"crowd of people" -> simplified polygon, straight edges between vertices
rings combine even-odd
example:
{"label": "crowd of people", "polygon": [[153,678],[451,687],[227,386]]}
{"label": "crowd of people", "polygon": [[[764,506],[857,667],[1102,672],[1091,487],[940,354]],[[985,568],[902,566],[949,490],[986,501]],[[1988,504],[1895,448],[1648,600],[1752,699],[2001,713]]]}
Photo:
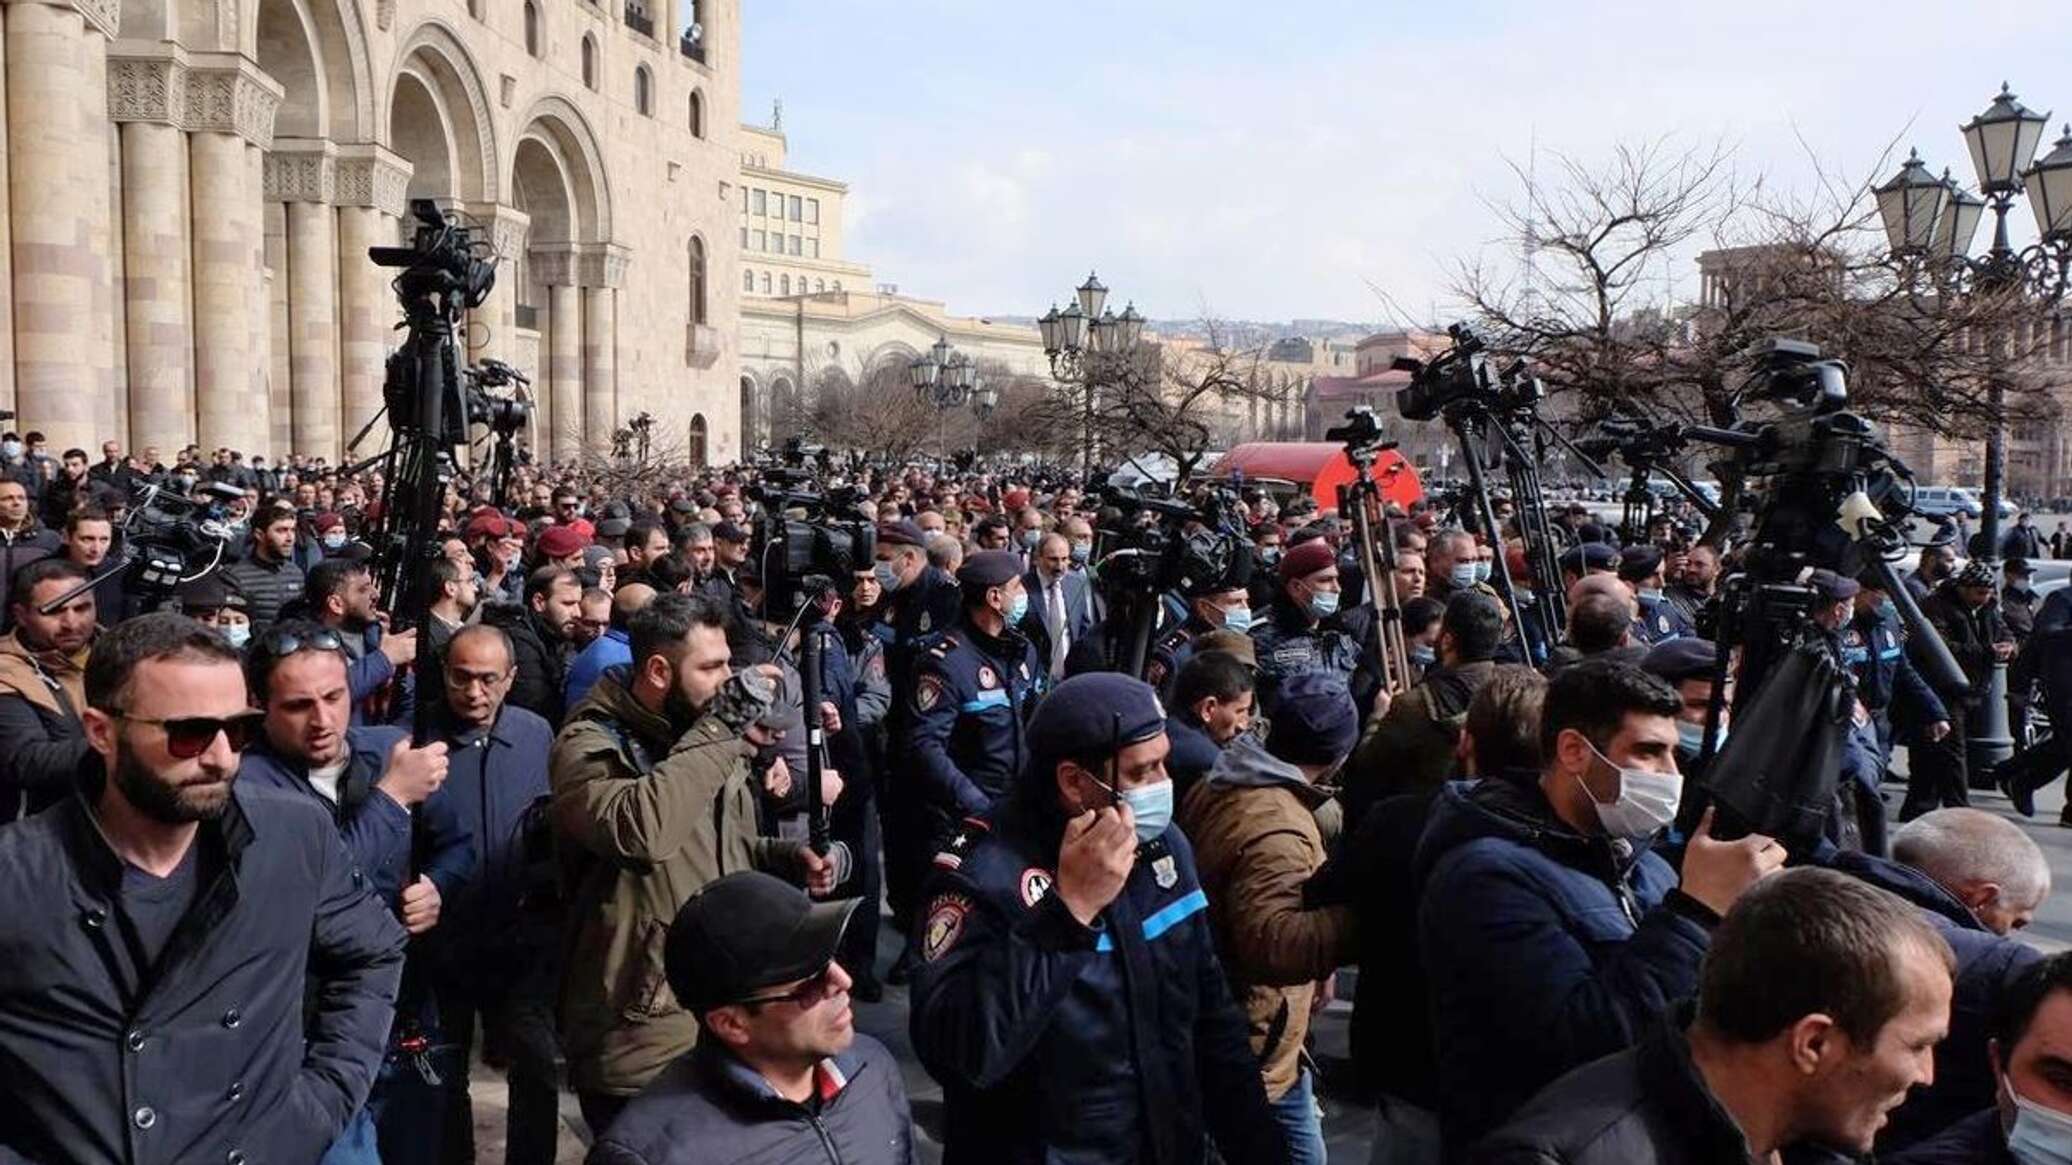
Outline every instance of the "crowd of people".
{"label": "crowd of people", "polygon": [[[0,895],[1,1162],[473,1162],[471,1078],[488,1065],[508,1082],[506,1162],[553,1162],[572,1092],[596,1163],[914,1162],[930,1138],[949,1162],[1323,1162],[1322,1093],[1373,1110],[1373,1162],[2072,1161],[2072,956],[2046,957],[2015,937],[2052,890],[2043,852],[2006,818],[1971,807],[1966,724],[1995,665],[2008,665],[2014,722],[2072,716],[2072,599],[2037,599],[2021,556],[1995,568],[1933,541],[1905,582],[1971,683],[1938,690],[1877,574],[1806,573],[1807,626],[1847,669],[1851,721],[1828,825],[1812,842],[1730,830],[1704,796],[1705,767],[1734,726],[1709,639],[1740,548],[1704,542],[1672,512],[1623,540],[1581,505],[1559,509],[1559,578],[1534,577],[1502,498],[1495,541],[1424,502],[1386,512],[1393,588],[1366,576],[1347,521],[1308,497],[1243,492],[1237,552],[1143,604],[1116,603],[1104,553],[1129,521],[1064,472],[855,465],[842,519],[874,528],[875,553],[832,579],[786,577],[752,467],[636,472],[520,465],[501,494],[463,471],[450,484],[419,620],[385,609],[377,565],[383,480],[296,456],[275,466],[225,450],[50,452],[33,432],[0,440]],[[124,519],[146,486],[185,496],[214,482],[231,538],[213,568],[167,592],[140,584]],[[895,1055],[856,1027],[852,1004],[905,991],[912,1049],[944,1099],[918,1128]],[[2023,814],[2072,759],[2072,745],[2042,734],[1993,774]],[[1321,1080],[1310,1025],[1342,983],[1354,984],[1347,1078]],[[1567,617],[1551,642],[1516,614],[1560,590]],[[1895,748],[1909,749],[1905,797],[1888,813]],[[1400,620],[1405,657],[1383,658],[1380,619]],[[1154,612],[1145,640],[1120,611]]]}

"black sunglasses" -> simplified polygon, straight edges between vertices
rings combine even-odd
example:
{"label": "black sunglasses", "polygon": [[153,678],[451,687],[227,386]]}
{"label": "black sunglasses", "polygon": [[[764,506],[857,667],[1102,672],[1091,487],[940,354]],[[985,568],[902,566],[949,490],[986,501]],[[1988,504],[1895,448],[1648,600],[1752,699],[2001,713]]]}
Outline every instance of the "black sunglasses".
{"label": "black sunglasses", "polygon": [[115,713],[119,718],[130,722],[159,725],[166,734],[168,753],[180,760],[193,759],[209,749],[220,732],[233,752],[243,752],[257,736],[265,716],[259,711],[249,711],[228,717],[187,717],[157,718],[134,716],[120,712]]}
{"label": "black sunglasses", "polygon": [[831,962],[821,971],[794,990],[780,995],[752,997],[739,1002],[744,1006],[759,1006],[783,1003],[793,1003],[805,1010],[817,1005],[833,993],[831,971],[835,964]]}
{"label": "black sunglasses", "polygon": [[256,646],[257,652],[276,657],[284,657],[303,650],[317,650],[342,652],[346,650],[344,642],[338,634],[328,629],[319,629],[313,632],[300,634],[290,631],[272,631],[261,637]]}

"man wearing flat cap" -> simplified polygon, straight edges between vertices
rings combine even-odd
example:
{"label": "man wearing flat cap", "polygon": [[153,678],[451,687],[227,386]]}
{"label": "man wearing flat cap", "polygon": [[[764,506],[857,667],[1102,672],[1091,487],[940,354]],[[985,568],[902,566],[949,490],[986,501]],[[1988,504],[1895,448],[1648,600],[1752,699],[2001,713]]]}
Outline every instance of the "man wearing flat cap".
{"label": "man wearing flat cap", "polygon": [[1602,542],[1581,541],[1561,553],[1558,562],[1562,575],[1562,585],[1564,592],[1571,590],[1577,581],[1590,574],[1615,572],[1621,563],[1618,549]]}
{"label": "man wearing flat cap", "polygon": [[1319,537],[1296,545],[1284,553],[1277,566],[1278,586],[1267,618],[1252,628],[1259,661],[1259,702],[1264,711],[1271,716],[1279,682],[1287,676],[1306,671],[1331,671],[1349,679],[1359,662],[1359,645],[1338,628],[1333,617],[1340,607],[1340,579],[1335,553],[1327,541]]}
{"label": "man wearing flat cap", "polygon": [[1031,643],[1018,627],[1029,605],[1018,554],[1007,550],[988,550],[972,555],[957,572],[963,600],[957,623],[918,648],[908,710],[907,754],[928,848],[919,855],[923,861],[953,838],[963,820],[986,816],[1019,774],[1027,756],[1025,720],[1049,679]]}
{"label": "man wearing flat cap", "polygon": [[1950,712],[1951,731],[1939,740],[1911,742],[1909,787],[1898,817],[1903,823],[1933,808],[1968,805],[1967,739],[1965,711],[1976,705],[1987,689],[1994,663],[2007,661],[2013,654],[2014,642],[1999,614],[1996,579],[1991,565],[1975,559],[1950,578],[1943,580],[1921,606],[1922,613],[1947,645],[1968,680],[1969,691],[1940,691],[1936,693]]}
{"label": "man wearing flat cap", "polygon": [[1081,1162],[1199,1162],[1209,1137],[1231,1165],[1287,1161],[1287,1146],[1266,1102],[1257,1059],[1216,955],[1205,898],[1188,841],[1170,823],[1173,807],[1163,710],[1149,685],[1113,672],[1068,677],[1044,700],[1029,725],[1027,766],[987,823],[968,830],[938,861],[915,928],[921,962],[914,975],[910,1034],[921,1061],[945,1089],[945,1162],[1013,1165],[1058,1160]]}

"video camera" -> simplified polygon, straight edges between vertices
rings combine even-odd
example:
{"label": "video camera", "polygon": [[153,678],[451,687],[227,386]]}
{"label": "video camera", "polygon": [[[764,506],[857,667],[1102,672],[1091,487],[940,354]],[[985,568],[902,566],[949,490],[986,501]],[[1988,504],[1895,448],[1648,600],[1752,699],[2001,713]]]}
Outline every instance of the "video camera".
{"label": "video camera", "polygon": [[[405,312],[410,339],[389,357],[383,397],[393,428],[408,434],[425,433],[446,448],[466,443],[466,424],[478,418],[490,425],[501,414],[507,421],[512,411],[485,404],[478,410],[465,393],[451,342],[451,330],[463,312],[481,306],[493,287],[497,269],[488,243],[456,220],[449,220],[431,199],[413,200],[411,210],[418,223],[411,247],[369,247],[369,258],[378,266],[400,270],[391,284]],[[426,373],[427,347],[443,348],[440,372],[444,397],[436,414],[437,432],[425,432],[434,426],[419,384]]]}
{"label": "video camera", "polygon": [[139,481],[132,485],[133,501],[124,523],[125,568],[124,590],[152,606],[170,596],[181,584],[203,576],[222,564],[233,536],[228,505],[245,497],[241,488],[221,481],[201,484],[193,497],[182,496],[157,484]]}
{"label": "video camera", "polygon": [[1485,343],[1464,324],[1455,323],[1447,330],[1454,343],[1448,350],[1428,361],[1400,355],[1391,364],[1392,370],[1411,372],[1413,383],[1397,391],[1397,410],[1406,421],[1433,421],[1450,410],[1471,409],[1489,413],[1502,413],[1532,407],[1545,397],[1544,385],[1519,360],[1496,374],[1489,369]]}
{"label": "video camera", "polygon": [[857,508],[868,492],[859,486],[838,486],[822,489],[814,475],[805,469],[780,467],[765,470],[762,483],[747,486],[744,495],[762,506],[751,535],[751,553],[762,570],[766,618],[773,622],[788,620],[807,603],[830,592],[844,590],[855,572],[869,568],[875,556],[876,525],[860,516]]}
{"label": "video camera", "polygon": [[1113,509],[1121,520],[1103,527],[1105,538],[1098,574],[1104,589],[1150,593],[1188,590],[1199,582],[1227,576],[1245,546],[1228,518],[1231,499],[1219,492],[1212,492],[1202,507],[1183,500],[1147,495],[1140,488],[1097,477],[1089,488],[1106,509]]}
{"label": "video camera", "polygon": [[533,402],[516,396],[493,395],[487,390],[509,387],[529,386],[530,380],[516,369],[501,360],[486,359],[464,371],[464,403],[466,425],[484,425],[499,437],[517,433],[528,425],[533,411]]}

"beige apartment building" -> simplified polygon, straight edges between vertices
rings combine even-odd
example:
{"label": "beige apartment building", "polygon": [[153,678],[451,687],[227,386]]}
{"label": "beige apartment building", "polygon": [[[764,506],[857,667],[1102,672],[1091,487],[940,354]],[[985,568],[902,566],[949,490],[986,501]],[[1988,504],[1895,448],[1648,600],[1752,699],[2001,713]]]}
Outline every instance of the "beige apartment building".
{"label": "beige apartment building", "polygon": [[611,431],[641,410],[654,414],[663,448],[730,451],[738,442],[735,306],[737,295],[739,0],[700,0],[696,11],[651,11],[644,0],[21,0],[4,7],[5,114],[0,114],[0,400],[60,448],[112,438],[165,455],[191,441],[277,457],[292,450],[339,459],[345,440],[380,409],[384,356],[398,340],[390,275],[366,260],[366,249],[408,237],[407,201],[430,197],[466,215],[494,247],[500,275],[493,296],[466,321],[468,356],[503,358],[531,376],[539,407],[529,441],[559,459],[608,448]]}
{"label": "beige apartment building", "polygon": [[740,291],[743,298],[871,289],[869,267],[842,260],[846,183],[787,170],[786,147],[780,112],[769,127],[745,125],[740,128],[741,155],[738,244],[742,257]]}

